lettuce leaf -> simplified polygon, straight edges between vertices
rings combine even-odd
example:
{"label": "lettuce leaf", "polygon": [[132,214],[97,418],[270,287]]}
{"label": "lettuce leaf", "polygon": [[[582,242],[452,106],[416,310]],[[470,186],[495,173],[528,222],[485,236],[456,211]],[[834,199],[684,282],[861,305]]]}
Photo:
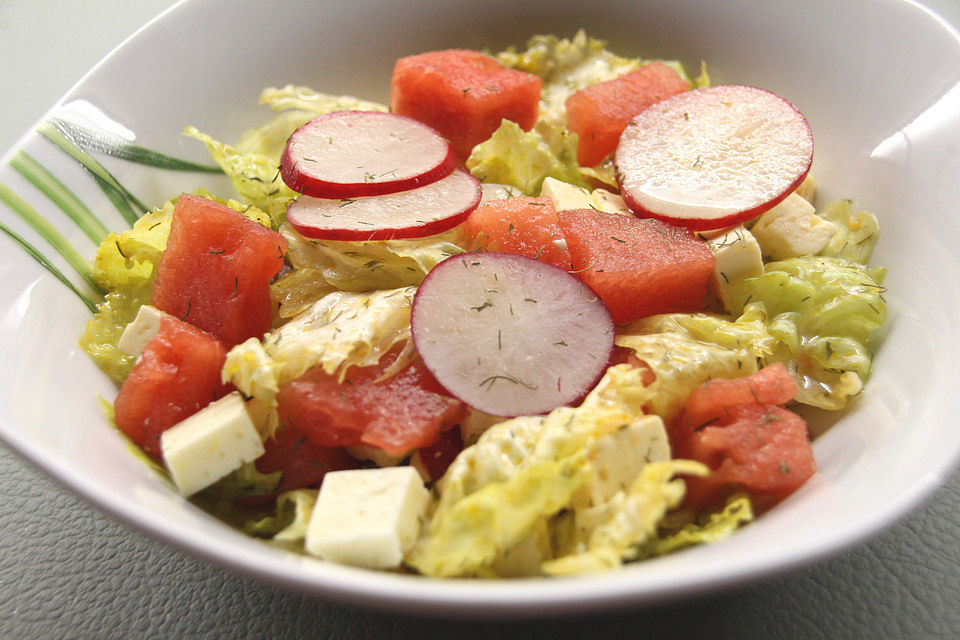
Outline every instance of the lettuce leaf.
{"label": "lettuce leaf", "polygon": [[[483,182],[492,182],[511,186],[521,190],[525,195],[538,196],[544,179],[550,177],[582,187],[587,185],[580,176],[576,150],[576,135],[549,125],[540,125],[528,132],[523,131],[516,123],[504,119],[499,128],[485,141],[474,147],[465,164],[473,175]],[[558,149],[551,147],[551,141]]]}
{"label": "lettuce leaf", "polygon": [[157,268],[169,234],[174,204],[168,201],[162,206],[144,215],[126,232],[109,234],[98,249],[93,266],[93,277],[104,290],[108,291],[93,317],[88,321],[79,344],[112,379],[119,383],[127,377],[137,358],[118,350],[117,345],[126,325],[134,320],[141,305],[149,303]]}
{"label": "lettuce leaf", "polygon": [[300,489],[281,493],[276,500],[276,514],[262,519],[249,521],[243,525],[243,529],[246,533],[260,537],[268,537],[277,542],[292,543],[302,543],[305,537],[307,528],[318,494],[318,490]]}
{"label": "lettuce leaf", "polygon": [[685,493],[685,482],[673,477],[679,474],[706,476],[710,468],[694,460],[669,460],[647,464],[626,492],[619,492],[608,502],[575,515],[575,532],[573,539],[575,550],[542,565],[543,572],[552,575],[567,575],[597,572],[620,567],[625,560],[635,559],[638,552],[637,548],[656,534],[658,524],[669,510],[678,506]]}
{"label": "lettuce leaf", "polygon": [[316,114],[309,111],[296,109],[280,112],[263,125],[244,131],[234,146],[240,154],[264,156],[279,165],[280,159],[289,137],[299,128],[314,118]]}
{"label": "lettuce leaf", "polygon": [[852,200],[836,200],[827,204],[817,215],[835,224],[838,229],[825,248],[821,250],[820,255],[844,259],[863,264],[868,264],[877,240],[879,228],[876,216],[871,212],[855,209]]}
{"label": "lettuce leaf", "polygon": [[[496,55],[502,65],[539,76],[544,81],[541,93],[540,118],[553,125],[566,125],[565,101],[570,95],[590,85],[611,80],[653,61],[618,56],[606,50],[606,41],[588,37],[582,28],[571,38],[559,38],[553,35],[537,35],[528,40],[525,50],[521,51],[511,48]],[[705,66],[701,65],[700,75],[693,81],[694,86],[710,86]],[[685,79],[690,80],[680,62],[663,60],[663,62],[675,70]]]}
{"label": "lettuce leaf", "polygon": [[319,93],[308,87],[289,84],[281,88],[267,88],[262,91],[259,100],[260,104],[267,104],[273,111],[296,110],[308,112],[314,117],[328,113],[347,110],[360,111],[371,111],[388,112],[388,107],[382,104],[359,99],[352,96]]}
{"label": "lettuce leaf", "polygon": [[488,567],[532,532],[544,518],[548,518],[568,504],[576,491],[590,482],[595,472],[589,461],[592,444],[598,439],[644,417],[641,407],[646,396],[638,370],[621,365],[612,367],[579,408],[561,407],[544,416],[523,416],[494,425],[481,436],[476,444],[464,450],[456,459],[438,485],[440,497],[426,534],[408,555],[407,562],[422,573],[437,576],[472,575]]}
{"label": "lettuce leaf", "polygon": [[848,398],[860,392],[871,368],[872,334],[885,322],[886,310],[882,282],[885,269],[872,268],[841,258],[810,256],[768,263],[763,275],[742,281],[734,293],[740,305],[747,303],[748,308],[756,304],[768,316],[768,330],[777,341],[771,354],[765,358],[765,363],[783,362],[791,371],[799,385],[798,401],[827,409],[838,409],[845,406]]}
{"label": "lettuce leaf", "polygon": [[699,544],[716,542],[728,537],[738,529],[755,519],[749,497],[740,493],[730,497],[723,509],[710,515],[703,524],[690,523],[675,533],[652,539],[638,551],[638,557],[642,558],[659,556]]}
{"label": "lettuce leaf", "polygon": [[229,177],[237,193],[244,202],[254,206],[267,213],[273,222],[274,227],[284,220],[287,206],[298,195],[285,185],[280,176],[279,159],[255,153],[244,153],[236,148],[218,141],[192,126],[186,128],[183,134],[203,142],[213,159]]}
{"label": "lettuce leaf", "polygon": [[570,95],[587,86],[612,79],[640,67],[640,59],[621,58],[605,50],[606,42],[587,36],[584,30],[580,30],[570,39],[562,39],[552,35],[537,35],[528,40],[526,50],[518,51],[512,48],[497,55],[498,61],[505,66],[539,76],[544,81],[541,93],[540,118],[556,125],[564,125],[566,121],[565,102]]}
{"label": "lettuce leaf", "polygon": [[283,223],[279,230],[288,242],[288,260],[295,269],[309,268],[320,272],[323,280],[336,289],[359,292],[381,289],[392,289],[419,284],[431,269],[446,258],[463,252],[469,241],[459,227],[443,233],[421,238],[358,242],[317,240],[308,240],[295,231],[290,225]]}

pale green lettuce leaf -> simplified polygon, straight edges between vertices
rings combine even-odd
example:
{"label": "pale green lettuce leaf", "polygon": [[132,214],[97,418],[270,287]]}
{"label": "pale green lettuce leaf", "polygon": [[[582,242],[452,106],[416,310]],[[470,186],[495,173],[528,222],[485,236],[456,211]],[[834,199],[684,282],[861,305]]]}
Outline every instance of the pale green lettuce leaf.
{"label": "pale green lettuce leaf", "polygon": [[337,289],[324,278],[324,272],[320,269],[309,267],[302,267],[287,271],[270,284],[270,291],[271,299],[278,305],[278,317],[285,320],[296,316],[305,311],[319,300]]}
{"label": "pale green lettuce leaf", "polygon": [[638,556],[642,558],[662,555],[699,544],[716,542],[732,535],[737,529],[753,520],[754,516],[749,496],[739,494],[730,497],[722,510],[710,514],[703,524],[691,523],[674,533],[661,537],[653,538],[639,550]]}
{"label": "pale green lettuce leaf", "polygon": [[575,515],[574,550],[544,564],[541,569],[549,575],[567,575],[597,572],[617,568],[625,561],[633,559],[638,555],[638,548],[656,534],[657,527],[668,511],[678,506],[685,493],[685,482],[674,477],[679,474],[702,476],[709,474],[709,467],[692,460],[670,460],[651,463],[645,466],[627,491],[618,493],[608,502]]}
{"label": "pale green lettuce leaf", "polygon": [[287,85],[281,88],[267,88],[262,91],[259,100],[260,104],[266,104],[274,111],[297,110],[309,112],[315,116],[338,111],[373,111],[384,112],[388,111],[388,107],[382,104],[368,101],[347,95],[339,95],[319,93],[308,87],[293,85]]}
{"label": "pale green lettuce leaf", "polygon": [[845,259],[867,265],[871,256],[878,237],[879,227],[876,216],[870,212],[856,209],[851,200],[836,200],[827,204],[822,210],[817,212],[819,216],[837,225],[837,231],[824,249],[820,251],[820,255]]}
{"label": "pale green lettuce leaf", "polygon": [[134,320],[141,306],[150,302],[156,271],[169,234],[174,204],[169,202],[144,215],[126,232],[109,234],[98,249],[93,266],[93,278],[108,293],[94,315],[88,322],[79,344],[112,379],[120,383],[127,377],[137,357],[118,350],[117,345],[126,325]]}
{"label": "pale green lettuce leaf", "polygon": [[540,118],[557,125],[564,125],[566,121],[565,102],[570,95],[587,86],[613,79],[637,68],[642,64],[640,60],[616,56],[605,49],[606,41],[588,37],[581,29],[570,39],[547,35],[536,35],[528,41],[526,50],[520,51],[509,49],[497,55],[498,62],[506,66],[539,76],[544,81],[541,93]]}
{"label": "pale green lettuce leaf", "polygon": [[759,308],[749,307],[735,321],[719,315],[706,313],[678,313],[650,316],[634,322],[623,329],[623,334],[636,333],[657,333],[668,332],[684,334],[698,341],[733,350],[745,350],[757,358],[766,357],[772,350],[776,342],[768,331],[764,315]]}
{"label": "pale green lettuce leaf", "polygon": [[809,256],[766,264],[764,275],[746,279],[738,285],[735,295],[739,304],[760,304],[768,319],[768,330],[778,340],[772,354],[765,358],[766,362],[783,362],[793,374],[800,388],[797,401],[828,409],[837,409],[846,405],[847,398],[860,392],[871,367],[872,335],[885,321],[886,311],[882,282],[885,269],[872,268],[840,258]]}
{"label": "pale green lettuce leaf", "polygon": [[[505,119],[490,138],[474,147],[465,164],[473,175],[483,182],[492,182],[515,187],[527,195],[535,196],[539,194],[544,179],[550,177],[582,187],[587,186],[581,178],[576,158],[576,136],[564,130],[560,131],[547,125],[525,132],[514,122]],[[559,153],[549,145],[551,141],[560,147]]]}
{"label": "pale green lettuce leaf", "polygon": [[443,233],[425,237],[379,241],[347,241],[307,240],[285,222],[278,229],[288,242],[287,258],[295,269],[310,268],[321,272],[323,280],[336,289],[359,292],[380,289],[391,289],[419,284],[433,267],[446,258],[463,252],[469,241],[459,227]]}
{"label": "pale green lettuce leaf", "polygon": [[440,497],[426,534],[408,555],[407,562],[424,574],[437,576],[472,575],[489,566],[533,531],[539,523],[567,505],[576,491],[590,481],[594,471],[588,461],[592,443],[643,416],[641,406],[646,395],[637,370],[622,365],[611,368],[579,408],[561,407],[544,416],[514,418],[493,426],[480,437],[477,443],[461,452],[438,485]]}
{"label": "pale green lettuce leaf", "polygon": [[318,490],[308,489],[299,489],[281,493],[276,500],[276,511],[274,515],[245,523],[242,529],[247,533],[261,537],[268,537],[277,542],[292,543],[302,543],[305,537],[307,528],[318,494]]}
{"label": "pale green lettuce leaf", "polygon": [[244,202],[252,205],[267,213],[273,221],[275,226],[285,219],[286,207],[298,195],[287,187],[281,179],[278,159],[254,153],[243,153],[236,148],[218,141],[193,127],[187,127],[183,133],[204,143],[213,159],[229,177],[237,193]]}
{"label": "pale green lettuce leaf", "polygon": [[[540,118],[554,125],[564,125],[566,121],[565,102],[570,95],[588,86],[614,79],[652,61],[618,56],[606,50],[606,42],[586,35],[585,31],[580,30],[571,38],[559,38],[553,35],[537,35],[529,40],[523,52],[512,48],[500,53],[496,57],[503,65],[536,75],[544,81],[541,93]],[[661,61],[675,70],[685,79],[690,80],[679,61]],[[708,86],[709,82],[705,66],[701,65],[701,74],[695,80],[696,86]]]}
{"label": "pale green lettuce leaf", "polygon": [[239,153],[256,155],[265,157],[279,164],[282,153],[290,136],[299,128],[317,116],[309,111],[295,109],[281,112],[263,125],[244,131],[234,146]]}

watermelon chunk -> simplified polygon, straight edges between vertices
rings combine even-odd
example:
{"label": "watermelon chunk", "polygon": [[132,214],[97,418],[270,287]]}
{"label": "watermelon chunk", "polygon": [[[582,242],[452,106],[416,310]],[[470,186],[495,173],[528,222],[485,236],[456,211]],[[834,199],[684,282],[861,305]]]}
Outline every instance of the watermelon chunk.
{"label": "watermelon chunk", "polygon": [[244,217],[228,207],[206,198],[184,194],[176,202],[169,238],[160,262],[152,294],[153,306],[213,334],[232,346],[252,337],[260,337],[271,329],[272,305],[269,294],[269,281],[283,266],[287,243],[281,235]]}
{"label": "watermelon chunk", "polygon": [[392,112],[414,118],[434,128],[450,141],[459,156],[465,160],[474,146],[487,139],[500,125],[503,119],[511,120],[528,132],[537,120],[542,81],[539,77],[504,67],[492,58],[477,51],[455,49],[430,52],[398,59],[392,75],[390,106]]}
{"label": "watermelon chunk", "polygon": [[464,223],[464,230],[485,249],[517,254],[536,259],[563,269],[570,269],[570,255],[566,248],[563,233],[557,222],[557,213],[550,198],[513,197],[505,199],[488,201],[476,209]]}
{"label": "watermelon chunk", "polygon": [[705,242],[686,229],[653,219],[644,219],[586,209],[558,211],[558,221],[566,240],[574,272],[598,294],[610,310],[615,323],[622,324],[644,316],[673,311],[699,311],[704,305],[707,282],[713,271],[715,258]]}
{"label": "watermelon chunk", "polygon": [[227,394],[232,387],[222,384],[220,373],[226,357],[227,347],[217,338],[175,318],[162,318],[159,330],[144,348],[141,357],[122,385],[114,404],[116,423],[119,429],[152,458],[160,460],[160,435],[166,430]]}
{"label": "watermelon chunk", "polygon": [[670,96],[690,89],[689,83],[670,67],[660,62],[653,62],[612,80],[589,86],[571,95],[566,101],[567,120],[570,130],[578,134],[578,161],[581,166],[595,166],[616,149],[621,135],[631,119],[652,104]]}
{"label": "watermelon chunk", "polygon": [[709,477],[687,479],[688,490],[684,505],[697,509],[715,506],[728,494],[738,490],[748,491],[758,509],[768,509],[797,489],[815,473],[816,469],[806,423],[802,418],[777,404],[789,401],[796,393],[796,385],[783,364],[774,364],[748,377],[731,380],[711,380],[691,392],[684,411],[671,426],[670,437],[674,456],[699,460],[714,470]]}
{"label": "watermelon chunk", "polygon": [[397,357],[399,352],[396,348],[383,356],[377,365],[350,369],[342,382],[337,375],[326,374],[321,368],[311,369],[297,379],[280,386],[277,398],[281,424],[298,428],[314,443],[328,447],[365,445],[380,449],[392,455],[399,455],[434,444],[442,430],[458,423],[465,415],[466,407],[461,401],[451,398],[421,363],[416,361],[390,377],[382,379],[387,368]]}
{"label": "watermelon chunk", "polygon": [[359,467],[359,462],[353,458],[342,448],[325,447],[310,441],[303,432],[290,425],[280,429],[264,442],[265,453],[255,461],[256,468],[260,473],[268,474],[280,471],[282,475],[276,494],[290,490],[318,486],[327,472],[350,469]]}

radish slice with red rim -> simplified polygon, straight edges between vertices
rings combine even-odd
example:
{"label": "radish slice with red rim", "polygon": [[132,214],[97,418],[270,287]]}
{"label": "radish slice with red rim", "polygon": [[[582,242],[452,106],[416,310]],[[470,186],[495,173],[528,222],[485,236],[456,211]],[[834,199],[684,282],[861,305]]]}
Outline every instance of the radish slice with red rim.
{"label": "radish slice with red rim", "polygon": [[302,196],[287,208],[286,219],[303,236],[317,239],[359,241],[423,237],[449,230],[467,218],[479,203],[481,193],[479,181],[467,172],[457,169],[447,177],[418,188],[385,195],[334,199],[325,199]]}
{"label": "radish slice with red rim", "polygon": [[607,368],[614,347],[614,324],[606,307],[588,286],[562,269],[522,256],[506,253],[486,252],[462,254],[446,259],[429,272],[414,297],[411,320],[413,342],[427,368],[448,391],[477,410],[503,417],[542,414],[580,400],[595,386]]}
{"label": "radish slice with red rim", "polygon": [[305,124],[290,136],[281,158],[281,177],[290,188],[302,194],[323,198],[336,198],[378,195],[397,192],[428,184],[449,175],[457,166],[457,156],[451,144],[432,128],[409,117],[379,112],[344,111],[322,115]]}
{"label": "radish slice with red rim", "polygon": [[765,90],[747,86],[722,85],[674,95],[645,109],[630,122],[621,137],[615,156],[618,179],[624,200],[637,215],[658,218],[696,230],[714,229],[734,225],[757,216],[780,202],[797,187],[809,171],[813,153],[813,137],[806,119],[786,100]]}

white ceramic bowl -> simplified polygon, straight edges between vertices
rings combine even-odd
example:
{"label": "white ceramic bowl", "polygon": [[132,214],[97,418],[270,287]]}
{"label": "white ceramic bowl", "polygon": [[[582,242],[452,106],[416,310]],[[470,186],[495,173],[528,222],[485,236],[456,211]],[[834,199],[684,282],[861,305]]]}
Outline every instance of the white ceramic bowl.
{"label": "white ceramic bowl", "polygon": [[[817,139],[814,171],[824,198],[851,197],[880,216],[882,236],[873,262],[888,266],[889,325],[864,397],[814,447],[821,471],[792,498],[730,539],[599,576],[515,581],[440,581],[353,569],[281,552],[223,526],[175,494],[133,456],[102,416],[96,394],[111,399],[117,390],[76,345],[88,312],[80,301],[9,240],[0,236],[0,356],[7,365],[0,374],[0,438],[83,497],[160,539],[231,568],[318,595],[393,609],[448,615],[537,615],[652,603],[705,591],[810,561],[855,542],[893,521],[929,492],[952,470],[960,451],[960,433],[949,411],[960,383],[954,359],[960,345],[957,204],[960,198],[960,42],[955,31],[910,1],[768,3],[734,0],[717,3],[696,0],[607,2],[468,0],[340,3],[191,0],[163,14],[94,69],[61,103],[74,111],[88,103],[136,134],[138,144],[174,155],[206,160],[199,145],[178,135],[189,123],[228,141],[268,114],[255,103],[261,87],[294,82],[329,92],[386,100],[392,63],[399,56],[436,48],[521,46],[534,32],[570,35],[581,26],[620,53],[682,59],[693,69],[705,59],[715,83],[757,84],[789,98],[807,115]],[[156,170],[109,158],[107,167],[148,205],[202,185],[225,195],[225,180]],[[20,144],[117,230],[124,226],[104,195],[75,164],[34,133]],[[93,255],[94,247],[59,211],[3,162],[0,179],[52,221],[82,253]],[[37,236],[1,207],[0,218],[40,245]]]}

